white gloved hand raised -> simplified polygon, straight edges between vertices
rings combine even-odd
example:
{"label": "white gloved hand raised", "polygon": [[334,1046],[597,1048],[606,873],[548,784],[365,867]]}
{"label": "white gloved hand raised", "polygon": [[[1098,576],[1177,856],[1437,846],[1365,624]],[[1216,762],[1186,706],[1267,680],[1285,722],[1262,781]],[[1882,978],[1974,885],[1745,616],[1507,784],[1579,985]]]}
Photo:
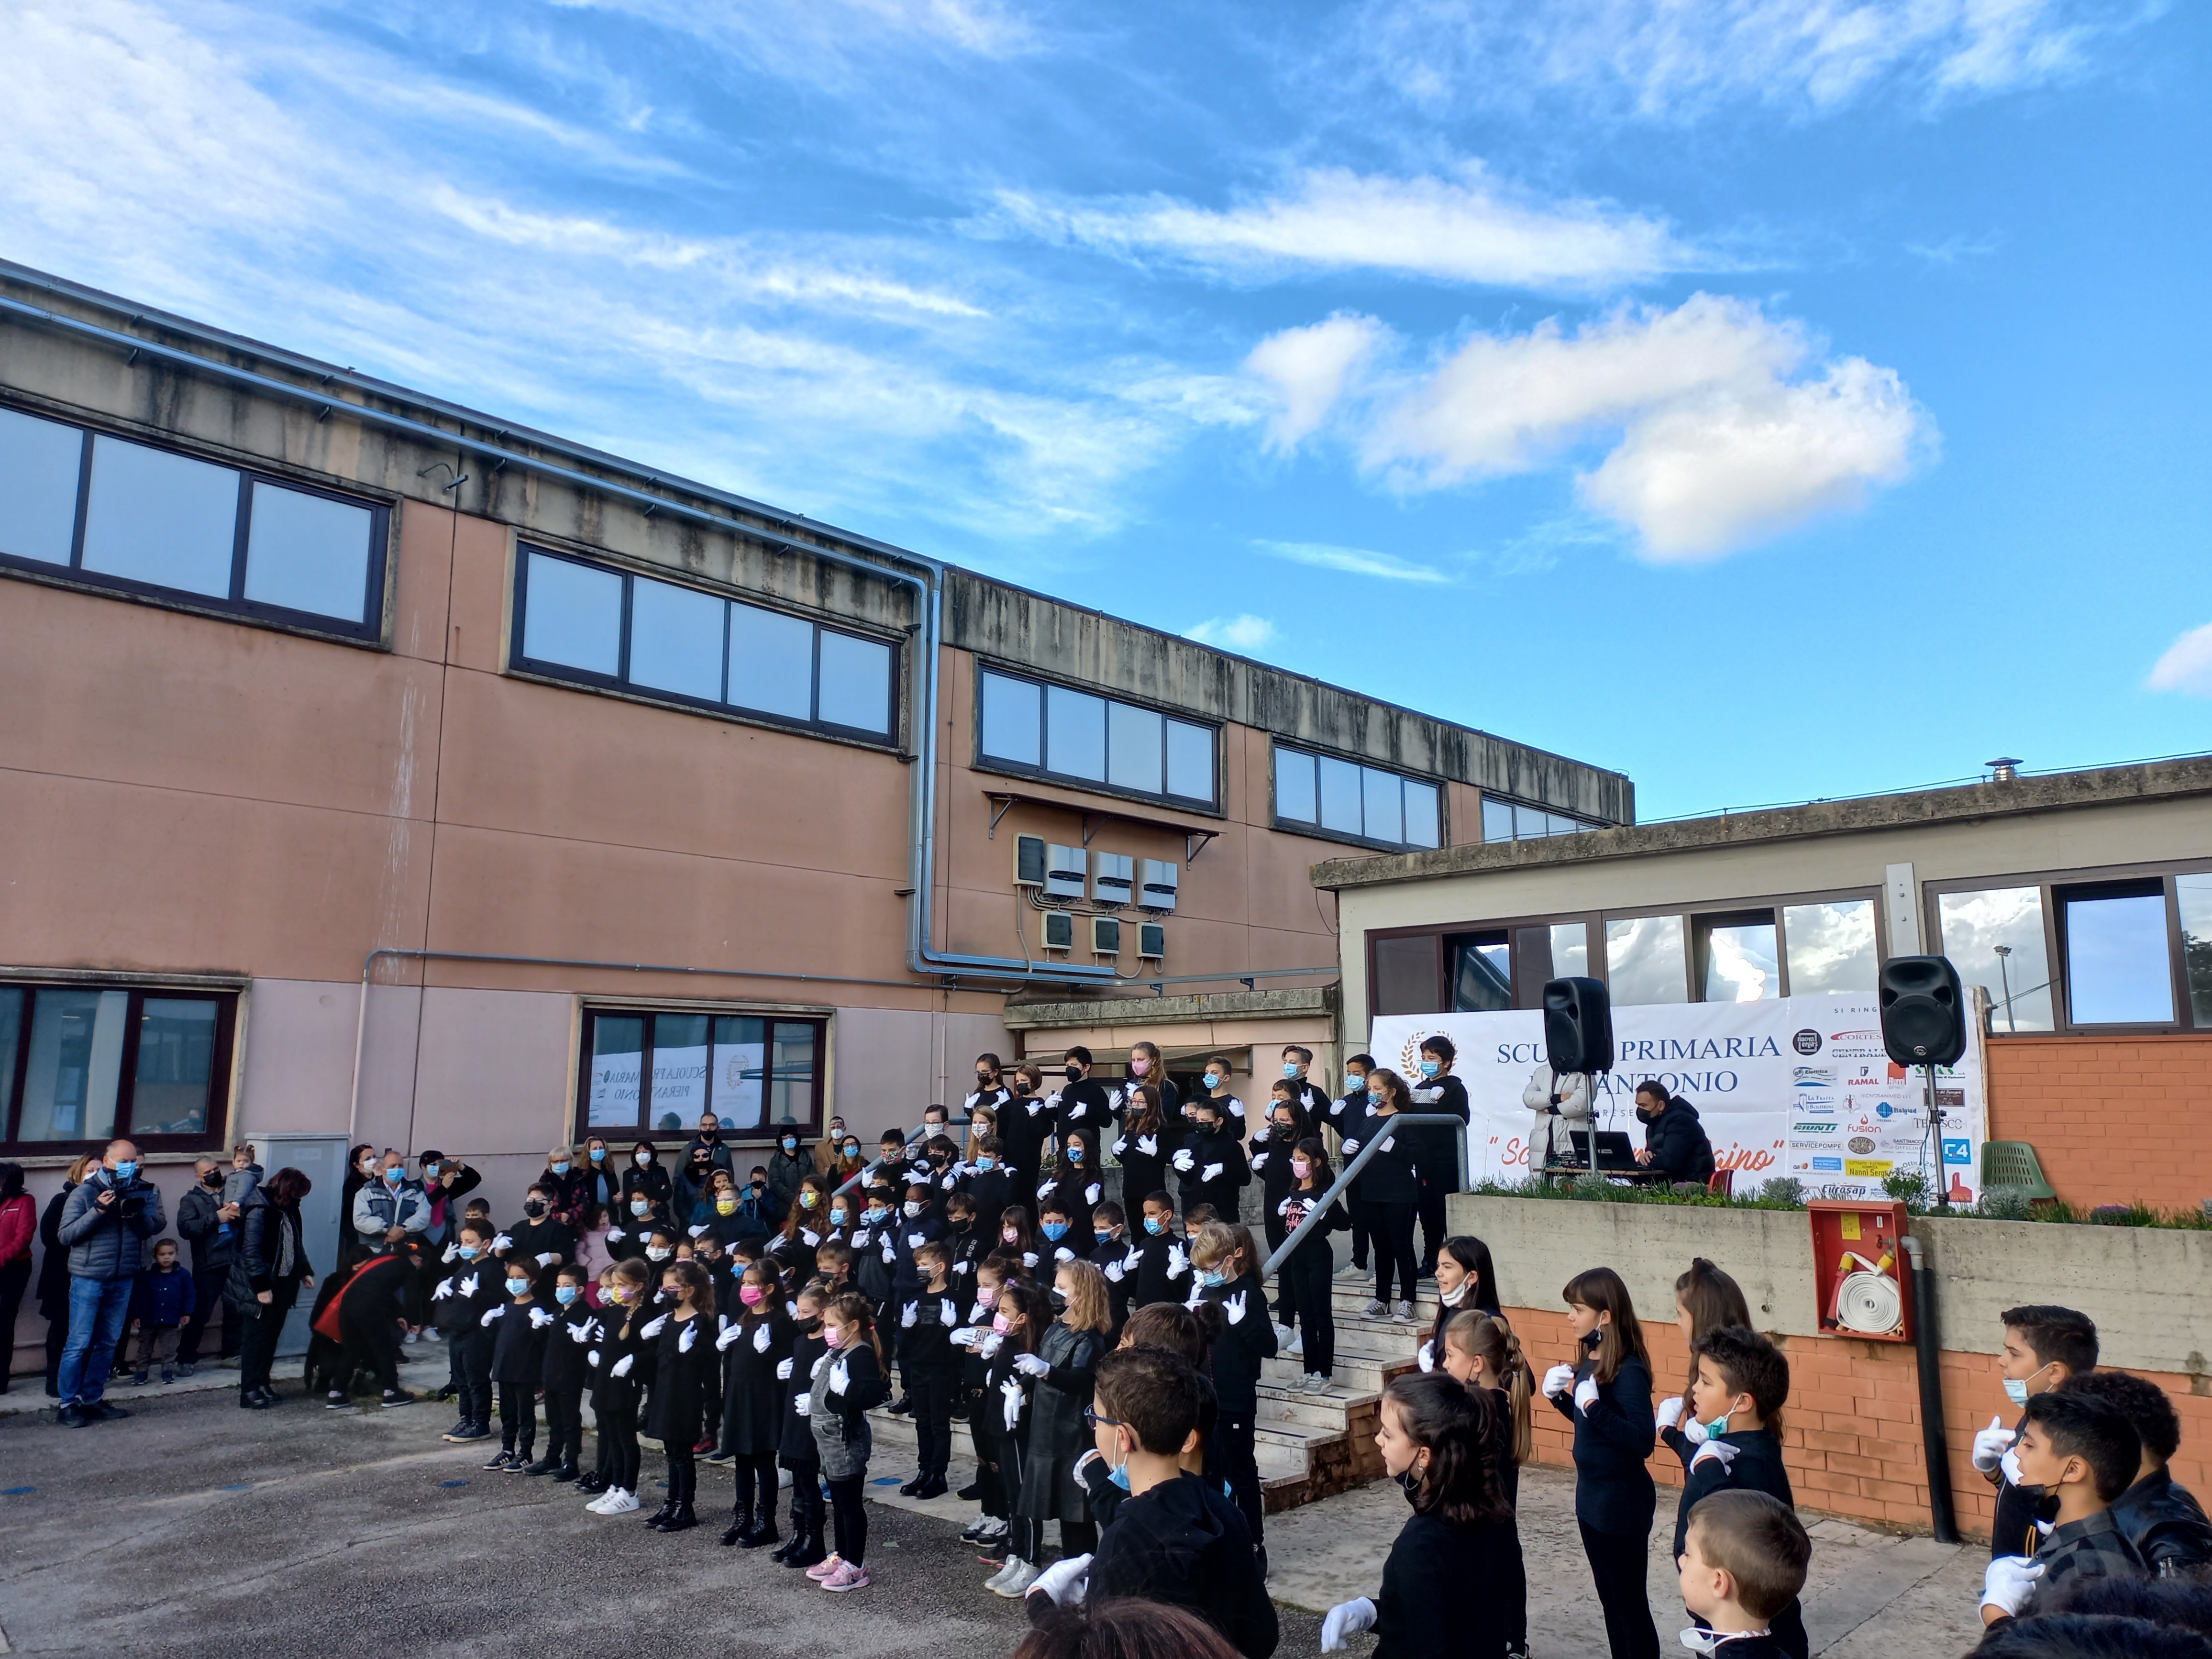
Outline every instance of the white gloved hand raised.
{"label": "white gloved hand raised", "polygon": [[2006,1451],[2010,1450],[2014,1437],[2013,1431],[2004,1428],[1999,1417],[1994,1414],[1988,1427],[1977,1432],[1973,1441],[1972,1464],[1977,1470],[1985,1473],[1997,1469]]}
{"label": "white gloved hand raised", "polygon": [[447,1298],[453,1294],[453,1287],[452,1280],[441,1281],[433,1292],[431,1299],[434,1301]]}
{"label": "white gloved hand raised", "polygon": [[1071,1248],[1062,1244],[1054,1250],[1054,1261],[1062,1263],[1072,1261],[1075,1259],[1074,1253]]}
{"label": "white gloved hand raised", "polygon": [[480,1320],[480,1325],[487,1328],[495,1321],[502,1317],[510,1304],[501,1304],[487,1310]]}
{"label": "white gloved hand raised", "polygon": [[669,1316],[664,1312],[642,1326],[639,1333],[641,1339],[651,1340],[657,1336],[668,1322]]}
{"label": "white gloved hand raised", "polygon": [[1694,1445],[1702,1445],[1709,1437],[1709,1432],[1705,1425],[1693,1418],[1682,1424],[1682,1431],[1686,1439]]}
{"label": "white gloved hand raised", "polygon": [[994,1330],[983,1334],[981,1344],[977,1350],[978,1356],[988,1360],[994,1356],[1003,1345],[1005,1339]]}
{"label": "white gloved hand raised", "polygon": [[696,1240],[706,1232],[710,1224],[695,1224],[688,1228],[688,1233],[690,1237]]}
{"label": "white gloved hand raised", "polygon": [[678,1348],[680,1353],[689,1353],[696,1345],[700,1322],[695,1319],[687,1324],[679,1337]]}
{"label": "white gloved hand raised", "polygon": [[900,1322],[902,1328],[912,1329],[919,1323],[919,1303],[910,1303],[906,1304],[902,1311]]}
{"label": "white gloved hand raised", "polygon": [[1263,1150],[1250,1157],[1250,1168],[1255,1171],[1263,1169],[1268,1161],[1271,1155],[1268,1151]]}
{"label": "white gloved hand raised", "polygon": [[1325,1617],[1321,1638],[1321,1650],[1326,1653],[1344,1650],[1347,1635],[1372,1630],[1378,1614],[1375,1602],[1368,1598],[1362,1597],[1334,1606]]}
{"label": "white gloved hand raised", "polygon": [[949,1340],[951,1346],[963,1349],[972,1349],[980,1342],[982,1333],[979,1327],[967,1326],[952,1332]]}
{"label": "white gloved hand raised", "polygon": [[611,1370],[611,1376],[616,1377],[627,1376],[633,1369],[635,1355],[625,1354],[617,1360]]}
{"label": "white gloved hand raised", "polygon": [[1034,1251],[1025,1251],[1023,1255],[1022,1258],[1024,1267],[1033,1268],[1039,1265],[1039,1255]]}
{"label": "white gloved hand raised", "polygon": [[714,1343],[717,1352],[725,1352],[744,1338],[744,1334],[742,1326],[729,1325],[726,1319]]}
{"label": "white gloved hand raised", "polygon": [[447,1244],[441,1259],[443,1263],[451,1264],[457,1257],[459,1248],[458,1241]]}
{"label": "white gloved hand raised", "polygon": [[1342,1143],[1342,1154],[1347,1160],[1358,1152],[1361,1144],[1357,1139],[1346,1139]]}
{"label": "white gloved hand raised", "polygon": [[821,1242],[821,1236],[817,1232],[811,1230],[802,1229],[800,1234],[801,1242],[809,1249],[817,1248]]}
{"label": "white gloved hand raised", "polygon": [[513,1241],[510,1236],[503,1231],[494,1237],[489,1249],[495,1253],[513,1249]]}
{"label": "white gloved hand raised", "polygon": [[2016,1487],[2024,1485],[2021,1469],[2018,1460],[2016,1446],[2007,1449],[2000,1459],[1999,1466],[2007,1482]]}
{"label": "white gloved hand raised", "polygon": [[1180,1278],[1188,1271],[1188,1261],[1182,1245],[1178,1243],[1170,1246],[1168,1254],[1167,1275],[1171,1279]]}
{"label": "white gloved hand raised", "polygon": [[1424,1374],[1432,1372],[1436,1367],[1432,1341],[1424,1341],[1419,1348],[1417,1358],[1419,1370]]}
{"label": "white gloved hand raised", "polygon": [[1247,1299],[1249,1292],[1241,1291],[1224,1300],[1223,1306],[1229,1323],[1232,1326],[1241,1323],[1248,1311]]}
{"label": "white gloved hand raised", "polygon": [[1103,1269],[1103,1275],[1109,1282],[1117,1283],[1122,1282],[1125,1276],[1125,1269],[1122,1262],[1117,1260],[1109,1261]]}
{"label": "white gloved hand raised", "polygon": [[849,1372],[847,1360],[840,1356],[830,1368],[830,1373],[825,1387],[825,1395],[835,1395],[842,1397],[847,1391],[849,1382]]}
{"label": "white gloved hand raised", "polygon": [[539,1267],[546,1267],[555,1266],[563,1259],[558,1253],[544,1252],[538,1255],[535,1259]]}
{"label": "white gloved hand raised", "polygon": [[781,1381],[788,1381],[793,1374],[793,1363],[792,1358],[787,1357],[779,1362],[775,1370],[775,1377]]}
{"label": "white gloved hand raised", "polygon": [[530,1322],[532,1329],[542,1329],[555,1322],[553,1316],[543,1308],[534,1306],[531,1309]]}
{"label": "white gloved hand raised", "polygon": [[1058,1184],[1056,1179],[1048,1178],[1040,1182],[1036,1190],[1038,1198],[1042,1200],[1049,1196],[1057,1189]]}
{"label": "white gloved hand raised", "polygon": [[1998,1557],[1991,1561],[1985,1571],[1981,1606],[1996,1607],[2006,1615],[2017,1615],[2031,1597],[2045,1570],[2044,1565],[2027,1556]]}
{"label": "white gloved hand raised", "polygon": [[571,1342],[582,1346],[594,1340],[599,1329],[596,1321],[587,1321],[582,1324],[566,1327]]}
{"label": "white gloved hand raised", "polygon": [[1195,1156],[1188,1148],[1177,1150],[1171,1161],[1172,1165],[1178,1172],[1189,1173],[1195,1166]]}
{"label": "white gloved hand raised", "polygon": [[1103,1194],[1103,1188],[1100,1183],[1091,1182],[1085,1188],[1085,1202],[1094,1205],[1098,1203]]}
{"label": "white gloved hand raised", "polygon": [[939,1322],[948,1328],[957,1325],[959,1322],[957,1310],[954,1303],[948,1297],[940,1297],[939,1304]]}
{"label": "white gloved hand raised", "polygon": [[1542,1392],[1548,1397],[1555,1400],[1566,1394],[1573,1388],[1575,1380],[1574,1367],[1562,1364],[1553,1366],[1545,1374],[1541,1386]]}
{"label": "white gloved hand raised", "polygon": [[1086,1553],[1079,1557],[1063,1558],[1039,1573],[1030,1583],[1028,1593],[1046,1595],[1056,1606],[1064,1608],[1078,1605],[1085,1599],[1091,1554]]}
{"label": "white gloved hand raised", "polygon": [[1024,1353],[1015,1357],[1012,1362],[1013,1369],[1021,1374],[1034,1378],[1042,1378],[1049,1374],[1050,1365],[1035,1354]]}
{"label": "white gloved hand raised", "polygon": [[1724,1473],[1742,1449],[1734,1443],[1717,1437],[1709,1437],[1692,1456],[1689,1467],[1694,1468],[1698,1464],[1708,1461],[1718,1461]]}
{"label": "white gloved hand raised", "polygon": [[886,1265],[895,1265],[896,1259],[896,1240],[888,1237],[884,1241],[881,1251],[881,1260]]}
{"label": "white gloved hand raised", "polygon": [[1686,1406],[1686,1396],[1676,1395],[1662,1401],[1656,1413],[1655,1425],[1659,1431],[1680,1427]]}
{"label": "white gloved hand raised", "polygon": [[1217,1163],[1206,1165],[1200,1174],[1201,1182],[1212,1182],[1220,1178],[1224,1171],[1224,1165]]}

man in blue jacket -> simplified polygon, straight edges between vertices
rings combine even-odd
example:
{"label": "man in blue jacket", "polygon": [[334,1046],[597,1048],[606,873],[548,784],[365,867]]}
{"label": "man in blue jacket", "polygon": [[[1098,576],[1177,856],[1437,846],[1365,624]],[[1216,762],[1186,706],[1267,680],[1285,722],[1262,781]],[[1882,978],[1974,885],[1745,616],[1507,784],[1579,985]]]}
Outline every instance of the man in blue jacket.
{"label": "man in blue jacket", "polygon": [[57,1380],[62,1403],[57,1422],[71,1428],[131,1413],[103,1400],[105,1383],[126,1322],[137,1277],[144,1267],[146,1243],[166,1227],[160,1190],[139,1176],[138,1150],[129,1140],[116,1140],[106,1148],[101,1166],[69,1194],[58,1229],[58,1238],[69,1249],[70,1297],[69,1335]]}

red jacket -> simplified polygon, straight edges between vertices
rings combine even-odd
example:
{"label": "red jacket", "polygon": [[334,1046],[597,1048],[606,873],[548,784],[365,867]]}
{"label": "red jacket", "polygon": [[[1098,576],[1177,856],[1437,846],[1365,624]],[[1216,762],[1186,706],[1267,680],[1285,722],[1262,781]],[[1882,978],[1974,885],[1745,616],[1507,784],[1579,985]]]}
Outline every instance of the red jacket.
{"label": "red jacket", "polygon": [[385,1252],[362,1263],[331,1297],[313,1323],[313,1328],[319,1334],[335,1342],[342,1341],[340,1317],[342,1305],[346,1297],[369,1269],[392,1259],[390,1252]]}
{"label": "red jacket", "polygon": [[28,1194],[21,1194],[0,1206],[0,1267],[29,1257],[32,1241],[37,1231],[38,1213],[34,1200]]}

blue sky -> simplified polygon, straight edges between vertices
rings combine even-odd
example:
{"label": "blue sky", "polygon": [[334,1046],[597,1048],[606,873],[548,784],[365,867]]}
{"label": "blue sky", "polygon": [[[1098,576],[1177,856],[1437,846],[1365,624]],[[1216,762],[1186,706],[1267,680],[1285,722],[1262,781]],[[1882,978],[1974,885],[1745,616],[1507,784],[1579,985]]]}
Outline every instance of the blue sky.
{"label": "blue sky", "polygon": [[0,253],[1114,611],[1631,774],[1645,817],[1961,778],[2000,753],[2049,768],[2212,748],[2212,561],[2207,561],[2209,13],[2135,0],[1398,0],[1104,8],[1016,0],[799,0],[322,6],[20,0],[0,14],[0,59],[32,67],[0,144]]}

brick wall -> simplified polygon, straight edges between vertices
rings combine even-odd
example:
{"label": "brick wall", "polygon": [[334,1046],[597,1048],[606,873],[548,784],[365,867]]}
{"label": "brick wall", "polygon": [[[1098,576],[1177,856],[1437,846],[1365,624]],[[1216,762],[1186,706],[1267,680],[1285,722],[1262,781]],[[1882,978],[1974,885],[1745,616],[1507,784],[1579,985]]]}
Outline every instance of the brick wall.
{"label": "brick wall", "polygon": [[2212,1162],[2187,1140],[2212,1090],[2212,1035],[2191,1033],[2110,1037],[2057,1036],[1991,1037],[1985,1048],[1991,1138],[2033,1143],[2046,1178],[2063,1199],[2080,1206],[2141,1201],[2164,1208],[2195,1207],[2212,1194]]}
{"label": "brick wall", "polygon": [[[1922,1448],[1917,1358],[1911,1346],[1826,1337],[1784,1336],[1776,1339],[1790,1362],[1792,1394],[1784,1413],[1784,1459],[1800,1509],[1818,1510],[1899,1530],[1925,1532],[1930,1528],[1928,1487]],[[1954,1511],[1962,1533],[1987,1540],[1993,1518],[1992,1489],[1970,1462],[1972,1437],[1996,1414],[2008,1423],[2017,1415],[2005,1400],[1993,1355],[1945,1352],[1942,1358],[1943,1398]],[[2198,1494],[2212,1492],[2212,1391],[2197,1395],[2187,1376],[2142,1373],[2165,1389],[2183,1417],[2183,1444],[2172,1467],[2176,1479]],[[1570,1358],[1574,1345],[1564,1310],[1510,1309],[1506,1311],[1539,1376],[1552,1364]],[[1672,1322],[1644,1325],[1658,1398],[1680,1390],[1687,1375],[1687,1347]],[[1534,1408],[1534,1459],[1540,1463],[1571,1468],[1571,1429],[1566,1419],[1540,1398]],[[1661,1486],[1680,1487],[1683,1472],[1678,1458],[1661,1444],[1650,1465]],[[1671,1527],[1674,1503],[1662,1495],[1658,1525]]]}

